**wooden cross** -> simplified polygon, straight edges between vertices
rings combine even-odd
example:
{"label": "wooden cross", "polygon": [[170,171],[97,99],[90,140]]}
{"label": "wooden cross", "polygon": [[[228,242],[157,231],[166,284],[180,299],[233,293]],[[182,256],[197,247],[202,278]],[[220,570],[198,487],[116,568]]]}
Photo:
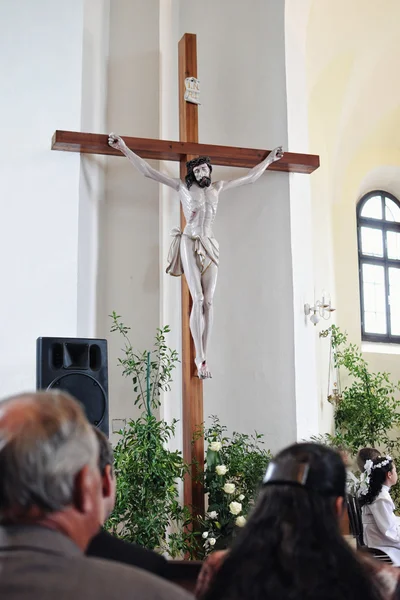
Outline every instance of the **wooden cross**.
{"label": "wooden cross", "polygon": [[[213,165],[251,168],[263,160],[269,154],[269,150],[265,150],[198,144],[198,105],[184,101],[184,82],[186,77],[197,77],[197,58],[196,35],[186,33],[179,42],[179,108],[180,142],[122,136],[128,147],[144,159],[180,161],[180,175],[183,180],[186,174],[186,161],[201,155],[209,156]],[[182,277],[182,372],[183,404],[183,456],[187,462],[197,464],[202,470],[204,461],[204,441],[202,437],[192,443],[193,435],[203,422],[203,383],[196,375],[194,345],[190,334],[189,319],[191,307],[191,299],[185,278]],[[108,134],[95,134],[61,131],[55,131],[52,142],[52,149],[75,152],[123,156],[119,151],[108,146]],[[285,153],[283,158],[269,166],[268,170],[304,173],[309,174],[319,167],[319,157],[316,155]],[[201,484],[188,477],[184,487],[184,504],[191,507],[194,515],[204,514],[204,493]],[[181,209],[181,221],[182,231],[185,224]]]}

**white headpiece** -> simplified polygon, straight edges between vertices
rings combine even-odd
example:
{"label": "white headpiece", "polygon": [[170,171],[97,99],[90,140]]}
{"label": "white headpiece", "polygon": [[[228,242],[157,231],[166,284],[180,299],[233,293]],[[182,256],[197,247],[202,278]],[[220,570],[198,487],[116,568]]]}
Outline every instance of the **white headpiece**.
{"label": "white headpiece", "polygon": [[[386,455],[384,460],[378,463],[379,464],[374,464],[372,460],[368,459],[365,463],[363,472],[360,477],[360,486],[358,491],[358,495],[366,495],[369,490],[371,472],[377,468],[381,468],[387,465],[392,461],[392,456]],[[377,458],[382,458],[381,456]]]}

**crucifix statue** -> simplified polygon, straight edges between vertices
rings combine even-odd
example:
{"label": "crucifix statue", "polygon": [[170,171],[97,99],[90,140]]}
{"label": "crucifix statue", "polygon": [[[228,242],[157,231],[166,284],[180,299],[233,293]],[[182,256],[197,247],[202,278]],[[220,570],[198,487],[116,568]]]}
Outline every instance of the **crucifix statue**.
{"label": "crucifix statue", "polygon": [[186,223],[184,230],[174,229],[173,233],[174,237],[168,257],[167,272],[174,276],[181,276],[184,272],[192,300],[192,308],[190,316],[190,327],[196,354],[194,361],[199,379],[206,379],[211,377],[207,359],[207,350],[213,322],[213,299],[217,281],[219,262],[219,245],[213,234],[212,229],[217,210],[220,193],[239,186],[255,182],[272,163],[283,157],[282,147],[276,148],[261,162],[250,170],[246,175],[234,180],[211,182],[212,166],[209,157],[203,156],[186,162],[187,172],[184,182],[179,178],[171,177],[155,169],[129,148],[121,137],[111,133],[108,140],[110,146],[122,152],[142,175],[172,188],[178,193]]}
{"label": "crucifix statue", "polygon": [[[206,352],[213,314],[205,303],[212,301],[218,270],[218,245],[212,235],[212,226],[220,192],[245,183],[251,183],[269,166],[269,170],[310,174],[319,167],[319,156],[286,152],[282,155],[280,147],[272,152],[261,149],[223,146],[198,143],[198,105],[187,101],[184,82],[197,80],[197,58],[196,35],[186,33],[179,42],[178,51],[179,73],[179,141],[161,140],[142,138],[109,136],[105,134],[59,131],[53,134],[52,149],[56,150],[95,154],[122,156],[120,149],[126,148],[133,163],[144,174],[152,177],[157,181],[173,187],[179,194],[181,201],[181,229],[183,233],[177,231],[173,241],[169,272],[176,274],[184,270],[186,278],[182,278],[182,406],[183,454],[186,461],[193,465],[193,478],[186,476],[184,490],[184,503],[191,508],[194,515],[202,514],[204,510],[204,490],[195,470],[202,467],[204,459],[204,439],[200,436],[193,436],[204,421],[203,406],[203,377],[209,377]],[[208,183],[211,173],[211,164],[251,169],[247,175],[232,181]],[[153,169],[144,159],[180,161],[180,179],[171,178]],[[191,334],[191,320],[197,333]],[[194,311],[191,307],[191,295],[194,301]],[[193,342],[193,337],[197,338],[197,348]],[[198,157],[210,157],[210,161]]]}

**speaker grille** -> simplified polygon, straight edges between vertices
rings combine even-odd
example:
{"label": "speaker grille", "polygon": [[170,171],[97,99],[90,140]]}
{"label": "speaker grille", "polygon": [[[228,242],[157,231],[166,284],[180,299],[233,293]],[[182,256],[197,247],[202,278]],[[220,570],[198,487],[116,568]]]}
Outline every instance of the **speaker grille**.
{"label": "speaker grille", "polygon": [[96,426],[100,426],[105,418],[107,407],[106,394],[99,382],[89,375],[79,372],[75,373],[71,372],[57,378],[51,382],[47,389],[59,389],[69,393],[81,402],[89,421]]}
{"label": "speaker grille", "polygon": [[39,337],[37,341],[37,360],[36,369],[37,373],[36,384],[37,389],[57,389],[67,391],[76,398],[82,405],[89,421],[100,428],[107,436],[109,432],[108,397],[107,341],[103,339],[83,338],[61,338]]}

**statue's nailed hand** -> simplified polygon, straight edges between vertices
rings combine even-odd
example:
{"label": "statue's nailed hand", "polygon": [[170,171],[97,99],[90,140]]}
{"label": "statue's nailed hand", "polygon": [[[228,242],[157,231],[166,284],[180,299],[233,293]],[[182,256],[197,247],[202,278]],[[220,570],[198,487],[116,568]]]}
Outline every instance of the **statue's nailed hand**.
{"label": "statue's nailed hand", "polygon": [[126,145],[122,138],[114,133],[110,133],[108,139],[108,144],[112,147],[118,150],[123,151],[123,150],[126,146]]}
{"label": "statue's nailed hand", "polygon": [[270,153],[270,158],[271,162],[274,162],[281,159],[283,157],[284,153],[282,147],[283,146],[280,146],[276,148]]}

